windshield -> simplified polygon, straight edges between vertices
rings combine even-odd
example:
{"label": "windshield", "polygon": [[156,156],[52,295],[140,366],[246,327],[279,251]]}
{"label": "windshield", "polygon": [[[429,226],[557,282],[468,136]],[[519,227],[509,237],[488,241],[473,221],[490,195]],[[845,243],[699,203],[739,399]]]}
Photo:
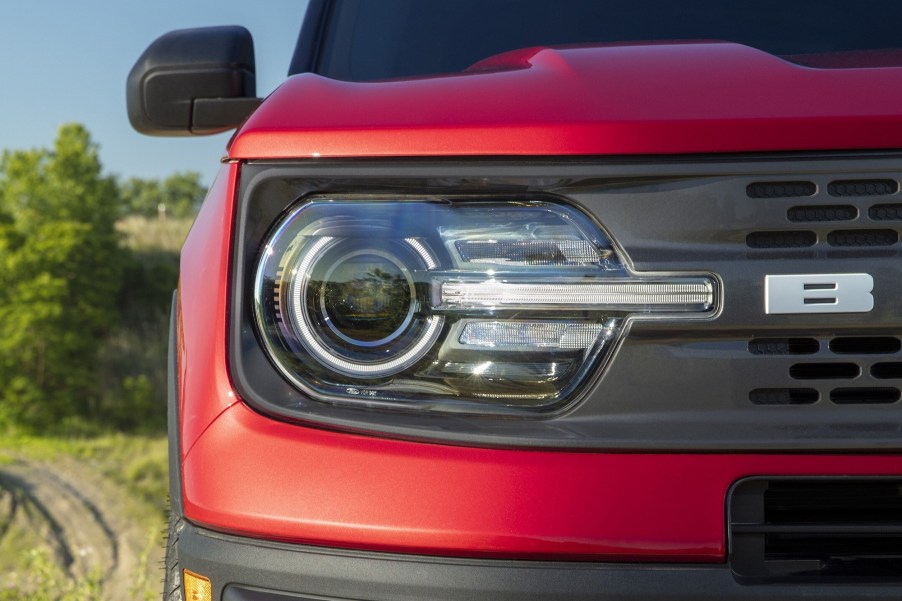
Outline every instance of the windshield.
{"label": "windshield", "polygon": [[811,66],[825,67],[902,65],[902,52],[892,52],[902,46],[902,0],[416,0],[334,0],[328,19],[315,71],[331,78],[362,81],[461,71],[487,57],[518,48],[637,41],[690,40],[726,40],[751,46]]}

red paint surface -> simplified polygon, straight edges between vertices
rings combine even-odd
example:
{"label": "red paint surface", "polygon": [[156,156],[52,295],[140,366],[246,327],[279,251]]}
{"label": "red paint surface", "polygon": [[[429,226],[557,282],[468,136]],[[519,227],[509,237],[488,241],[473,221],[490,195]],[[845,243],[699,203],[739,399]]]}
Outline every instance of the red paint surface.
{"label": "red paint surface", "polygon": [[900,474],[902,458],[882,456],[684,455],[606,454],[477,449],[390,440],[344,434],[284,424],[265,418],[240,403],[223,414],[199,440],[185,461],[185,512],[193,520],[216,529],[258,537],[338,547],[446,555],[511,557],[715,562],[725,560],[725,502],[728,489],[737,479],[750,475]]}
{"label": "red paint surface", "polygon": [[816,69],[799,66],[752,48],[730,43],[683,43],[537,50],[524,68],[412,80],[372,83],[340,82],[309,74],[293,77],[271,95],[234,138],[229,154],[235,158],[298,158],[319,157],[593,155],[668,154],[771,151],[902,148],[902,68],[860,69]]}
{"label": "red paint surface", "polygon": [[181,449],[186,453],[210,423],[225,409],[238,401],[233,391],[226,369],[226,339],[225,318],[227,307],[229,256],[229,241],[231,237],[235,190],[238,172],[238,165],[226,165],[221,169],[206,198],[182,249],[180,267],[179,292],[179,408],[181,432]]}

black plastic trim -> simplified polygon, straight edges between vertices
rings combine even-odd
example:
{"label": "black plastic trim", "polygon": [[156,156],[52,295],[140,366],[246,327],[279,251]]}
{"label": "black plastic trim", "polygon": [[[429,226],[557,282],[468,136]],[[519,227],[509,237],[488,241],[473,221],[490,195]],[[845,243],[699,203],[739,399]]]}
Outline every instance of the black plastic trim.
{"label": "black plastic trim", "polygon": [[481,601],[489,599],[493,601],[697,601],[705,599],[724,601],[796,601],[800,599],[817,599],[825,601],[851,601],[885,599],[899,596],[899,586],[809,585],[746,586],[737,582],[727,564],[617,563],[522,561],[490,559],[464,559],[340,550],[271,542],[221,534],[186,524],[179,541],[179,555],[183,567],[211,579],[214,599],[226,601],[307,601],[311,599],[341,601]]}
{"label": "black plastic trim", "polygon": [[143,53],[129,73],[126,88],[127,113],[132,126],[141,133],[152,135],[204,135],[222,132],[237,127],[261,102],[256,97],[256,75],[253,39],[249,31],[241,26],[221,26],[172,31],[158,38]]}
{"label": "black plastic trim", "polygon": [[169,488],[169,511],[178,516],[183,515],[182,486],[180,465],[181,461],[179,416],[178,381],[178,291],[174,291],[172,297],[169,343],[168,342],[167,409]]}
{"label": "black plastic trim", "polygon": [[735,483],[728,494],[727,506],[730,565],[738,581],[750,585],[794,583],[800,586],[825,585],[895,586],[897,596],[902,589],[902,550],[899,546],[902,529],[900,521],[899,478],[883,476],[822,477],[747,477]]}

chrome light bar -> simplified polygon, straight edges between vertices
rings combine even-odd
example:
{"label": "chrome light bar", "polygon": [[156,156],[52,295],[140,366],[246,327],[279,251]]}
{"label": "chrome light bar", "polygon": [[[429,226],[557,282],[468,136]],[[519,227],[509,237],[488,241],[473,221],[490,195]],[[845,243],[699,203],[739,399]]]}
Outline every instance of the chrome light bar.
{"label": "chrome light bar", "polygon": [[501,281],[491,279],[477,282],[459,281],[445,281],[441,283],[441,309],[458,310],[495,308],[500,309],[544,309],[634,311],[700,312],[710,310],[714,305],[714,284],[711,278],[697,277],[649,281],[633,280],[629,281],[532,283]]}

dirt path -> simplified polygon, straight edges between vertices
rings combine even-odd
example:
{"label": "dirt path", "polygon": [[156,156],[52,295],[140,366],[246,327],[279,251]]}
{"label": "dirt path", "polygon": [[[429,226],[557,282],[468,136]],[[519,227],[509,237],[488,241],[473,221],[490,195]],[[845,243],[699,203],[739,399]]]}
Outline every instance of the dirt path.
{"label": "dirt path", "polygon": [[[150,567],[141,565],[146,559],[147,535],[126,516],[121,499],[128,493],[88,467],[71,458],[64,457],[51,463],[17,459],[12,464],[0,466],[0,488],[4,491],[5,507],[0,508],[6,516],[5,525],[26,523],[37,531],[52,551],[58,564],[73,577],[80,578],[95,574],[100,576],[105,599],[126,599],[136,583],[136,574],[147,574]],[[0,531],[0,540],[5,533]]]}

